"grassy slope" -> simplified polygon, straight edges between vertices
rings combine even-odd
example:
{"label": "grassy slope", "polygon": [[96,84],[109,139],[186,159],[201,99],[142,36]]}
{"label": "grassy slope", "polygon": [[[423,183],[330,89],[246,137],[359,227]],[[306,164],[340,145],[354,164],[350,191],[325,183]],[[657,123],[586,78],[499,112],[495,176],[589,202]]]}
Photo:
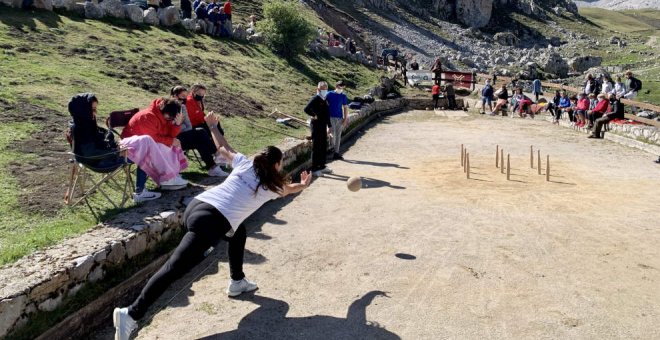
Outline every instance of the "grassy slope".
{"label": "grassy slope", "polygon": [[[143,107],[158,96],[165,95],[168,88],[174,85],[201,82],[211,86],[209,96],[222,99],[209,102],[209,109],[226,114],[240,112],[252,114],[259,124],[302,137],[305,129],[289,130],[262,116],[277,107],[284,112],[302,115],[302,107],[314,91],[315,83],[320,80],[334,81],[348,78],[356,84],[349,94],[362,94],[377,81],[379,74],[373,70],[337,59],[304,57],[293,63],[277,57],[265,47],[216,39],[176,29],[171,30],[155,27],[136,27],[124,21],[96,21],[44,12],[27,13],[0,6],[0,43],[4,52],[0,55],[0,99],[12,103],[28,102],[61,112],[66,112],[66,103],[73,94],[80,92],[96,92],[101,100],[100,114],[132,107]],[[30,133],[46,127],[38,121],[4,123],[0,131],[0,179],[3,183],[0,198],[0,265],[10,262],[30,252],[85,230],[93,225],[93,220],[82,205],[72,210],[63,207],[56,217],[26,213],[18,204],[18,182],[10,174],[7,167],[9,162],[23,162],[37,156],[13,151],[11,145],[16,138],[29,138]],[[241,118],[223,118],[229,140],[238,150],[250,154],[269,144],[277,144],[285,137],[281,134],[256,129]],[[259,1],[246,1],[246,8],[236,5],[236,22],[258,10]],[[192,178],[201,171],[194,165],[187,175]],[[306,10],[310,20],[319,25],[319,20]],[[66,143],[62,138],[51,143]],[[263,111],[255,109],[255,105],[263,106]]]}

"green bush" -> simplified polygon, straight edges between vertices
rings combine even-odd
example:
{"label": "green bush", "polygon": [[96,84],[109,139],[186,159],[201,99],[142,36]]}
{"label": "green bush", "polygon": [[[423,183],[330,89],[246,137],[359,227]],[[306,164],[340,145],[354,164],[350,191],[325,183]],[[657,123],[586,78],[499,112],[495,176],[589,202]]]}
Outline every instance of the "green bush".
{"label": "green bush", "polygon": [[305,51],[305,49],[316,33],[313,25],[304,18],[298,1],[284,0],[269,0],[264,3],[263,7],[264,19],[258,22],[257,27],[258,31],[263,33],[267,45],[277,53],[288,58],[292,57]]}

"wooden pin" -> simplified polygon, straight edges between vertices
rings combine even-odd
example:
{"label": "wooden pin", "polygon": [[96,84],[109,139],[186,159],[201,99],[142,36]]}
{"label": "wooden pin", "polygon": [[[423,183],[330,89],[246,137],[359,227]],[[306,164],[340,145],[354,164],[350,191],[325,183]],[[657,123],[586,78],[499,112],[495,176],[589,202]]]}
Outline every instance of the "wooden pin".
{"label": "wooden pin", "polygon": [[507,154],[507,180],[510,180],[510,154]]}
{"label": "wooden pin", "polygon": [[463,168],[464,164],[464,146],[465,145],[461,144],[461,165]]}
{"label": "wooden pin", "polygon": [[537,165],[538,171],[538,175],[542,175],[541,166],[541,159],[540,150],[537,150],[538,156],[537,161],[538,159]]}
{"label": "wooden pin", "polygon": [[530,146],[530,166],[533,170],[534,166],[534,159],[533,146]]}
{"label": "wooden pin", "polygon": [[467,153],[466,158],[466,178],[469,179],[470,179],[470,164],[469,153]]}
{"label": "wooden pin", "polygon": [[496,163],[496,168],[499,168],[499,145],[496,145],[496,155],[495,159]]}
{"label": "wooden pin", "polygon": [[550,180],[550,161],[549,163],[550,158],[548,154],[547,156],[546,163],[546,181],[549,182]]}
{"label": "wooden pin", "polygon": [[501,174],[504,174],[504,150],[502,149],[500,153],[500,164]]}

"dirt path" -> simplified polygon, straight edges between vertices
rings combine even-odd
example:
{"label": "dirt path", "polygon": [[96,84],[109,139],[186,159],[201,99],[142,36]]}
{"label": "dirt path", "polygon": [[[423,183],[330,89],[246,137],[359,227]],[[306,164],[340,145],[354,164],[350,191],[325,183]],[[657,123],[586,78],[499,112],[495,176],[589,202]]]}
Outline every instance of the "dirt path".
{"label": "dirt path", "polygon": [[[139,331],[138,339],[399,339],[606,339],[610,338],[643,339],[660,338],[660,293],[660,258],[657,202],[660,195],[660,170],[648,154],[604,141],[596,141],[541,121],[480,117],[449,120],[430,112],[412,112],[386,119],[362,135],[346,154],[347,161],[331,164],[337,176],[319,179],[299,197],[270,203],[246,222],[249,232],[246,274],[261,285],[257,293],[230,300],[224,295],[228,274],[226,259],[217,252],[169,290],[157,303],[165,306]],[[529,166],[529,144],[551,155],[553,182],[548,183]],[[513,182],[507,182],[495,167],[494,154],[497,143],[512,155]],[[469,147],[474,180],[466,180],[459,163],[460,143]],[[354,194],[347,191],[343,178],[355,175],[364,176],[366,188]],[[201,272],[207,274],[190,286],[185,285]]]}

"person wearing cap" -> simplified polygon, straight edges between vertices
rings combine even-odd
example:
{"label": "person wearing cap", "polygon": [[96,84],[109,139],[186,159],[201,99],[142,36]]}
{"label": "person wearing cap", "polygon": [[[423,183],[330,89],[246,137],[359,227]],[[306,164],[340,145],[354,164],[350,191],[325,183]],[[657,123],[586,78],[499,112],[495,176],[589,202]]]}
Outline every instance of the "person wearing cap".
{"label": "person wearing cap", "polygon": [[588,137],[597,139],[602,138],[601,133],[603,126],[616,119],[623,119],[625,111],[624,105],[617,96],[613,94],[609,94],[609,103],[606,98],[604,98],[605,94],[601,94],[598,99],[603,98],[603,101],[606,102],[609,108],[609,111],[596,120],[592,132]]}
{"label": "person wearing cap", "polygon": [[334,151],[333,156],[333,160],[344,160],[340,153],[341,136],[342,132],[348,121],[348,106],[349,102],[348,98],[344,92],[345,86],[344,81],[338,81],[335,86],[335,90],[328,92],[326,99],[328,103],[330,111],[331,133],[333,137],[333,142],[332,146]]}

